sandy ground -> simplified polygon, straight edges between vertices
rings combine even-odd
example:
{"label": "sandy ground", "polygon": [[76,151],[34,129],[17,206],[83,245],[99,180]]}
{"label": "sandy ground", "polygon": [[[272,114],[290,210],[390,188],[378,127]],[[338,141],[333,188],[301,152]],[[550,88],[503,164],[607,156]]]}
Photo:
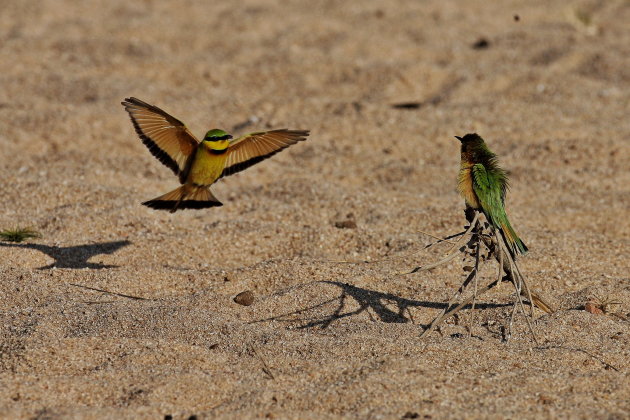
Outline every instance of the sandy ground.
{"label": "sandy ground", "polygon": [[[630,414],[630,259],[630,115],[630,3],[626,1],[502,1],[489,8],[486,1],[282,1],[211,2],[4,0],[0,14],[0,165],[2,205],[0,228],[31,225],[44,237],[21,244],[0,242],[0,417],[7,418],[219,418],[627,418]],[[425,339],[418,336],[463,279],[460,260],[431,271],[401,277],[397,272],[436,260],[447,248],[422,249],[433,239],[417,231],[441,235],[458,232],[464,223],[463,204],[455,189],[460,144],[452,137],[474,131],[484,136],[509,171],[513,184],[506,204],[513,223],[532,251],[519,261],[531,283],[559,309],[552,316],[536,310],[536,329],[542,343],[535,345],[520,315],[510,344],[501,340],[501,327],[506,325],[514,296],[508,283],[482,297],[467,337],[468,310]],[[161,107],[186,122],[198,136],[215,126],[237,133],[281,127],[312,130],[309,140],[216,185],[213,192],[226,204],[220,208],[171,214],[146,209],[139,203],[175,188],[177,181],[140,143],[119,101],[132,95]],[[583,306],[593,299],[615,301],[606,314],[588,313]],[[248,289],[255,295],[253,306],[236,305],[234,296]],[[414,110],[391,107],[407,101],[419,104]],[[484,271],[485,283],[495,277],[495,266]],[[374,263],[344,264],[333,260],[370,260]],[[356,222],[356,228],[336,227],[347,219]],[[86,286],[144,299],[98,292]]]}

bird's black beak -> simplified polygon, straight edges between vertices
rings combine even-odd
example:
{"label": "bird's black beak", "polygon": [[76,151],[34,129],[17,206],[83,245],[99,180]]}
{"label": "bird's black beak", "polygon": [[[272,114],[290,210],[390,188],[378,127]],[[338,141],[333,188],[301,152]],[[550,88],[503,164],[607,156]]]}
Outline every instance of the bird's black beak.
{"label": "bird's black beak", "polygon": [[457,136],[453,136],[461,142],[463,140],[462,137]]}

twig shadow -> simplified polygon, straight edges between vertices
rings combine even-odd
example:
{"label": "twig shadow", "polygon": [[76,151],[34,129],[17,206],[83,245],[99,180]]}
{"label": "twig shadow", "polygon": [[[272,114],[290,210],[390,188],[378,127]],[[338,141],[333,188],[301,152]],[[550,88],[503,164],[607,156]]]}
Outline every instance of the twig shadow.
{"label": "twig shadow", "polygon": [[83,245],[64,247],[30,243],[25,244],[3,243],[0,242],[0,246],[21,248],[37,250],[44,253],[54,259],[54,262],[46,266],[37,268],[43,270],[54,268],[63,268],[80,269],[84,268],[97,269],[113,268],[118,266],[106,264],[88,262],[89,259],[97,255],[106,254],[111,254],[124,247],[132,243],[127,240],[117,241]]}
{"label": "twig shadow", "polygon": [[[254,323],[271,321],[290,322],[305,322],[299,329],[313,328],[317,327],[324,329],[328,327],[335,321],[360,314],[366,311],[373,320],[375,314],[378,321],[389,323],[404,323],[413,322],[410,310],[412,308],[444,309],[447,303],[407,299],[388,293],[384,293],[354,286],[346,283],[333,281],[321,281],[312,283],[329,284],[340,288],[342,292],[339,296],[299,310],[251,322]],[[326,306],[335,302],[338,302],[333,312],[322,317],[306,318],[296,318],[295,316],[304,315],[310,311]],[[506,306],[506,304],[489,304],[476,304],[477,308],[493,308]],[[350,304],[349,299],[354,300],[358,305],[357,309],[345,309]]]}

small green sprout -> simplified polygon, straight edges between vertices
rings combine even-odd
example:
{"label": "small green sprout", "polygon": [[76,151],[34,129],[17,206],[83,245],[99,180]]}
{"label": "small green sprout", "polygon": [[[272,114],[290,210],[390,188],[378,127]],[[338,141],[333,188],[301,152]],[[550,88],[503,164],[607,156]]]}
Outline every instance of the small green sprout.
{"label": "small green sprout", "polygon": [[36,238],[40,238],[42,234],[30,228],[25,228],[17,227],[13,229],[7,229],[0,232],[0,240],[11,242],[22,242],[27,239]]}

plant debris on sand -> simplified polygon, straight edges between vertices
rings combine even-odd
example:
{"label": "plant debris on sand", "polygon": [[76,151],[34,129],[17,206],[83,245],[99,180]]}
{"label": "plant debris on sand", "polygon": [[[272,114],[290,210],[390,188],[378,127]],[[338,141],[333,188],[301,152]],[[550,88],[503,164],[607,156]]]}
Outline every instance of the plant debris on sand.
{"label": "plant debris on sand", "polygon": [[37,231],[30,228],[15,227],[14,229],[6,229],[0,232],[0,239],[4,241],[17,243],[22,242],[28,239],[41,238],[41,234]]}

